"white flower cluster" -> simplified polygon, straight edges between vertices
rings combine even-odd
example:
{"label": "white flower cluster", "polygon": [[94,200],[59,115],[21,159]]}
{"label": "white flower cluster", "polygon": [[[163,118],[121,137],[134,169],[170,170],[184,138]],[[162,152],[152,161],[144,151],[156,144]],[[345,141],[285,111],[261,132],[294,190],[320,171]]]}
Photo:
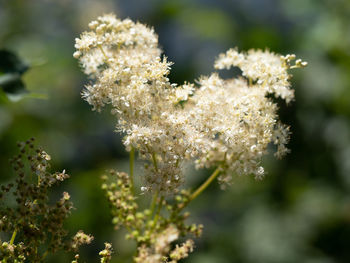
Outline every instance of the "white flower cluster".
{"label": "white flower cluster", "polygon": [[127,150],[134,148],[139,152],[141,157],[150,161],[145,178],[146,184],[142,189],[151,191],[172,192],[177,190],[182,181],[181,164],[186,160],[195,160],[197,167],[221,167],[222,171],[221,181],[229,182],[232,173],[243,174],[253,174],[259,178],[263,176],[264,170],[260,163],[270,143],[277,144],[276,156],[281,157],[288,151],[285,145],[288,141],[289,132],[287,127],[277,121],[277,106],[267,95],[271,93],[289,102],[295,97],[290,87],[288,69],[306,66],[305,62],[297,59],[293,66],[290,62],[296,58],[293,54],[282,57],[268,51],[251,50],[247,53],[240,53],[235,49],[231,49],[225,54],[221,54],[215,63],[217,69],[229,68],[237,65],[243,72],[241,78],[224,80],[215,73],[208,77],[202,77],[199,82],[199,87],[189,83],[179,86],[169,82],[168,76],[171,64],[165,57],[161,58],[161,51],[158,47],[157,37],[153,30],[139,23],[135,23],[128,19],[120,20],[113,15],[105,15],[88,24],[92,31],[83,33],[76,41],[74,57],[79,59],[85,73],[91,77],[93,83],[87,86],[82,96],[98,111],[107,104],[111,104],[112,112],[118,116],[117,130],[126,134],[124,141]]}
{"label": "white flower cluster", "polygon": [[304,62],[299,59],[296,61],[295,65],[291,66],[290,63],[295,59],[295,55],[279,56],[269,51],[255,50],[249,50],[248,53],[239,53],[237,49],[230,49],[225,54],[221,54],[215,63],[215,69],[229,69],[234,66],[239,67],[242,71],[242,75],[252,81],[256,82],[256,85],[266,90],[266,92],[274,94],[276,97],[280,97],[288,103],[294,99],[294,90],[291,90],[289,80],[290,76],[287,71],[287,69],[307,66],[307,62]]}
{"label": "white flower cluster", "polygon": [[171,246],[174,241],[178,240],[180,234],[178,229],[175,226],[171,225],[166,229],[155,236],[155,242],[150,248],[145,245],[141,245],[138,249],[138,255],[134,259],[136,263],[176,263],[181,260],[188,257],[189,253],[193,252],[194,244],[193,240],[189,239],[183,243],[179,245],[177,244],[171,251]]}

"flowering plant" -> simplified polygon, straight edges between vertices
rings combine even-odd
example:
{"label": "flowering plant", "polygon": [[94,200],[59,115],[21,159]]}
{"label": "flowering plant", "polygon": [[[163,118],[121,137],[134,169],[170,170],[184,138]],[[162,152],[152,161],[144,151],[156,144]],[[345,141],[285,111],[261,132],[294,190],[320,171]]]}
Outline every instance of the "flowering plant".
{"label": "flowering plant", "polygon": [[[116,131],[124,135],[123,142],[130,155],[130,174],[111,170],[102,176],[103,182],[102,187],[109,202],[115,228],[124,227],[127,231],[126,238],[136,241],[137,250],[133,259],[135,263],[175,263],[187,257],[194,249],[193,238],[201,235],[203,226],[199,224],[188,224],[189,213],[184,211],[188,204],[196,198],[217,178],[222,188],[227,188],[232,181],[232,175],[251,175],[260,180],[265,174],[261,158],[267,154],[270,147],[275,148],[275,156],[280,159],[289,151],[286,146],[290,136],[289,128],[278,120],[277,105],[273,97],[283,99],[287,104],[294,100],[294,92],[291,88],[289,69],[304,67],[308,64],[292,55],[281,56],[267,50],[251,50],[243,53],[234,48],[218,56],[213,67],[218,70],[238,67],[242,73],[238,78],[224,79],[217,72],[199,78],[196,84],[188,82],[181,85],[171,83],[168,77],[172,63],[167,60],[158,46],[158,38],[153,29],[129,19],[121,20],[111,14],[101,16],[89,24],[90,31],[82,33],[76,40],[74,57],[78,59],[84,72],[89,76],[90,81],[82,93],[82,97],[98,112],[107,106],[116,118]],[[32,140],[19,144],[20,154],[14,157],[12,162],[18,177],[15,182],[2,187],[0,197],[0,230],[9,241],[0,241],[0,263],[19,262],[44,262],[47,254],[62,250],[76,253],[73,263],[79,262],[78,247],[91,242],[93,237],[81,231],[69,239],[63,225],[73,206],[68,193],[64,192],[62,198],[54,204],[49,203],[48,192],[53,185],[68,178],[66,172],[50,173],[49,168],[50,156],[40,148],[35,148]],[[185,174],[183,166],[192,162],[197,169],[212,169],[213,173],[196,189],[184,189]],[[141,189],[136,187],[134,181],[134,165],[136,153],[144,164]],[[112,245],[105,242],[105,249],[100,252],[101,262],[111,262]],[[7,206],[4,200],[10,193],[16,197],[16,207]],[[147,195],[152,195],[149,207],[144,207],[139,199]]]}
{"label": "flowering plant", "polygon": [[[242,72],[242,76],[230,79],[222,79],[217,72],[200,78],[197,85],[190,83],[179,85],[170,82],[168,77],[172,63],[167,60],[158,46],[158,39],[153,29],[129,19],[119,20],[112,13],[98,18],[89,24],[91,31],[82,33],[76,40],[74,57],[79,60],[85,73],[90,77],[91,81],[82,93],[83,98],[97,111],[110,104],[111,113],[117,117],[116,131],[125,134],[123,142],[130,155],[130,174],[111,171],[117,182],[103,185],[112,207],[115,226],[124,225],[129,231],[127,238],[135,239],[139,248],[134,262],[175,262],[187,256],[193,249],[193,241],[190,239],[172,249],[170,245],[180,237],[189,234],[200,235],[202,226],[186,226],[184,221],[188,214],[182,214],[182,209],[195,198],[217,177],[223,188],[231,182],[233,173],[240,175],[253,175],[260,180],[264,175],[264,169],[261,165],[261,159],[266,154],[270,144],[276,145],[276,157],[280,158],[289,151],[286,147],[289,137],[289,127],[278,121],[277,106],[270,94],[282,99],[289,103],[294,99],[294,92],[291,88],[289,69],[304,67],[308,64],[299,59],[295,60],[295,55],[281,56],[267,50],[250,50],[246,52],[240,52],[236,49],[230,49],[224,54],[220,54],[214,65],[216,69],[239,67]],[[153,200],[149,209],[138,212],[135,193],[133,167],[135,150],[141,159],[146,161],[141,192],[153,194]],[[185,178],[181,168],[185,162],[194,162],[197,168],[212,168],[216,170],[196,191],[180,190]]]}

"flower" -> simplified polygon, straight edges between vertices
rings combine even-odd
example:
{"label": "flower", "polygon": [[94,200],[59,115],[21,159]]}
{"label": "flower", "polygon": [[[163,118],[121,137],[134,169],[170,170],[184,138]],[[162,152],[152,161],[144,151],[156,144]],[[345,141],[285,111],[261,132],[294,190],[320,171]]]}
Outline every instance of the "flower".
{"label": "flower", "polygon": [[246,52],[240,52],[236,49],[230,49],[224,54],[220,54],[214,65],[216,69],[228,69],[235,66],[242,70],[242,77],[223,80],[216,72],[200,78],[198,87],[190,83],[179,85],[170,82],[168,77],[172,63],[165,57],[161,57],[161,51],[158,46],[158,38],[153,29],[139,23],[135,23],[128,19],[119,20],[112,13],[98,18],[89,24],[91,31],[83,33],[76,41],[74,57],[78,58],[85,72],[93,80],[86,87],[82,94],[83,98],[92,105],[94,110],[100,111],[107,104],[111,106],[111,112],[117,116],[116,131],[125,133],[124,144],[129,151],[133,148],[138,150],[140,157],[147,160],[144,190],[166,193],[175,193],[183,181],[182,166],[183,161],[195,161],[197,168],[221,167],[221,182],[230,183],[231,174],[252,174],[257,178],[262,178],[265,170],[261,165],[262,156],[266,154],[269,144],[277,145],[276,157],[281,157],[289,151],[286,147],[289,137],[289,128],[279,122],[276,103],[267,95],[272,94],[283,99],[288,103],[294,99],[294,92],[291,88],[289,69],[307,66],[305,62],[298,60],[292,65],[295,55],[281,56],[267,50],[250,50]]}

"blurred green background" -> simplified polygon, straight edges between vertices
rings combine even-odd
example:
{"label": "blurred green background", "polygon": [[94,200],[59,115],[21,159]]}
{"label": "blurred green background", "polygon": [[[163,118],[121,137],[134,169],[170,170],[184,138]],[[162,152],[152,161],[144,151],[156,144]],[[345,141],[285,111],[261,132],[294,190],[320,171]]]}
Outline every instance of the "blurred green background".
{"label": "blurred green background", "polygon": [[[11,181],[14,175],[8,161],[16,152],[16,142],[35,137],[39,145],[43,146],[53,158],[53,170],[65,170],[72,176],[53,193],[54,199],[64,190],[69,192],[76,207],[66,226],[72,233],[81,229],[96,236],[93,244],[84,248],[82,255],[83,262],[96,262],[105,241],[113,242],[115,262],[127,262],[134,249],[133,244],[123,240],[123,231],[113,232],[107,203],[100,186],[100,176],[107,167],[128,171],[128,156],[121,143],[121,137],[113,132],[115,121],[107,112],[100,114],[91,111],[90,106],[80,98],[80,92],[87,81],[73,57],[75,37],[85,30],[89,21],[104,13],[114,12],[121,18],[129,17],[154,27],[159,36],[160,45],[171,62],[175,62],[170,77],[172,82],[181,83],[194,80],[213,71],[213,63],[216,56],[231,47],[237,46],[241,49],[268,48],[281,54],[294,53],[310,64],[307,68],[294,71],[293,85],[296,91],[296,101],[289,106],[280,105],[281,120],[291,126],[292,136],[289,146],[292,151],[283,161],[277,161],[271,156],[265,158],[264,165],[269,175],[261,182],[249,177],[235,177],[233,187],[222,192],[216,184],[191,204],[192,220],[205,225],[203,238],[196,240],[196,251],[184,262],[199,263],[227,263],[231,262],[254,263],[280,263],[298,262],[317,263],[350,262],[350,18],[350,0],[176,0],[172,1],[148,0],[98,0],[0,0],[0,46],[16,53],[32,66],[22,79],[30,92],[46,99],[26,97],[16,102],[3,100],[0,105],[0,182]],[[190,168],[187,183],[197,185],[208,175],[207,171],[193,172]],[[48,262],[71,262],[69,257],[60,254],[50,258]],[[222,73],[227,78],[231,73],[227,71]]]}

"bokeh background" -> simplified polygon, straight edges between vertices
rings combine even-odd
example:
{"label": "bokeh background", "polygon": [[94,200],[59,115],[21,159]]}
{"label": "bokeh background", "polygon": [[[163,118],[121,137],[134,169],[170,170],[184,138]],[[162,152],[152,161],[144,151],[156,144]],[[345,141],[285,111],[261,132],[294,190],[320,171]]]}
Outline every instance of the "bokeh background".
{"label": "bokeh background", "polygon": [[[100,114],[91,111],[90,106],[80,98],[80,92],[87,81],[73,57],[75,37],[85,30],[89,21],[104,13],[114,12],[121,18],[130,18],[153,26],[158,34],[161,47],[174,64],[170,77],[172,82],[194,81],[201,75],[212,73],[215,56],[235,45],[241,49],[266,48],[282,54],[293,53],[309,62],[308,68],[294,71],[293,85],[296,91],[296,101],[289,106],[280,105],[280,114],[284,123],[291,125],[292,136],[289,146],[292,151],[283,161],[276,161],[271,155],[263,161],[269,175],[261,182],[249,177],[235,177],[233,186],[222,192],[216,183],[191,204],[192,220],[205,225],[203,238],[196,240],[196,251],[184,262],[199,263],[290,263],[298,262],[317,263],[350,262],[350,18],[350,0],[176,0],[171,1],[149,0],[0,0],[0,47],[13,51],[32,66],[23,76],[24,83],[33,96],[26,96],[18,101],[1,100],[0,108],[0,183],[11,181],[15,177],[7,160],[17,152],[16,143],[34,136],[52,157],[53,170],[65,170],[72,176],[52,193],[53,200],[64,190],[70,192],[76,208],[66,223],[72,234],[81,228],[95,236],[95,242],[83,249],[82,257],[84,262],[98,262],[98,252],[106,241],[113,242],[115,262],[127,262],[134,249],[133,244],[123,240],[123,231],[113,231],[107,202],[100,187],[100,176],[108,167],[128,171],[128,156],[121,143],[121,137],[113,132],[115,121],[107,112]],[[189,168],[188,184],[197,185],[207,177],[208,171],[195,172]],[[48,262],[70,262],[71,258],[60,254],[48,259]]]}

